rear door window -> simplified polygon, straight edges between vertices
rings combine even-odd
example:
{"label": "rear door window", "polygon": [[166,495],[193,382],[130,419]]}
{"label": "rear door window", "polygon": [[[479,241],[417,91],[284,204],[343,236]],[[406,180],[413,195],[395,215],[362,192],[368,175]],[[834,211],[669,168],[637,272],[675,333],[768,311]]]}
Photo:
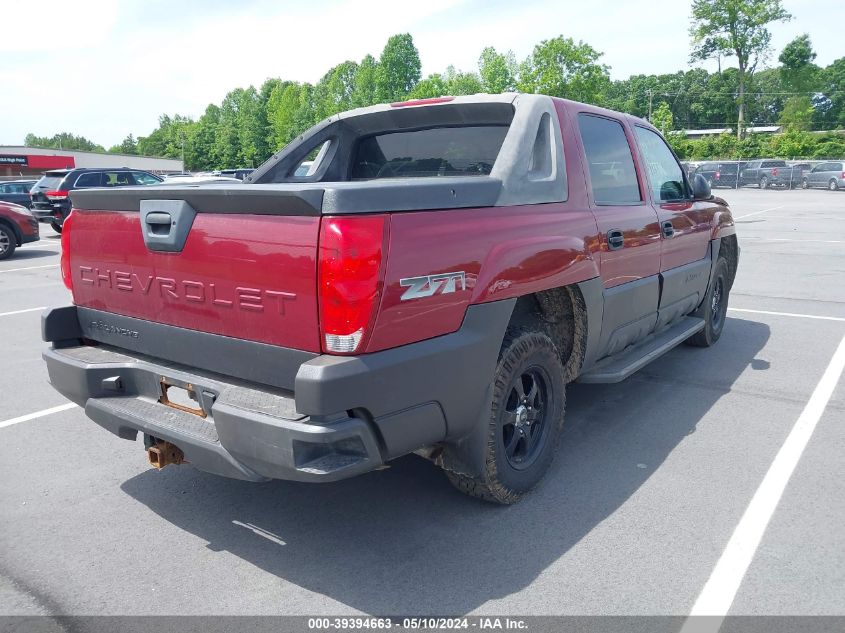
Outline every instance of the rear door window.
{"label": "rear door window", "polygon": [[687,190],[681,167],[664,140],[656,132],[635,125],[635,132],[641,150],[644,163],[648,173],[654,202],[662,202],[682,200],[687,198]]}
{"label": "rear door window", "polygon": [[599,205],[623,205],[640,203],[642,199],[631,150],[621,123],[612,119],[586,114],[579,114],[578,119],[580,132],[590,173],[591,184],[594,201]]}
{"label": "rear door window", "polygon": [[104,172],[104,186],[108,187],[123,186],[127,186],[133,184],[130,178],[129,172]]}
{"label": "rear door window", "polygon": [[410,131],[394,132],[362,138],[358,143],[351,168],[350,179],[357,180],[408,177],[481,176],[490,174],[508,130],[507,126],[486,126],[444,127]]}
{"label": "rear door window", "polygon": [[75,185],[76,188],[85,188],[98,187],[102,186],[102,174],[98,172],[94,172],[90,173],[82,173],[77,179]]}

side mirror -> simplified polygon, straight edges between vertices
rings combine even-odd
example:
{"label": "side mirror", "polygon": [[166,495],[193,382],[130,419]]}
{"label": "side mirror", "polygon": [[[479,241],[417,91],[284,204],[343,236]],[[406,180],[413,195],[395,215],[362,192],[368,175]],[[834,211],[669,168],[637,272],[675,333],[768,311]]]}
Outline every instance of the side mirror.
{"label": "side mirror", "polygon": [[710,185],[705,177],[700,173],[695,175],[692,185],[693,189],[693,200],[709,200],[712,196]]}

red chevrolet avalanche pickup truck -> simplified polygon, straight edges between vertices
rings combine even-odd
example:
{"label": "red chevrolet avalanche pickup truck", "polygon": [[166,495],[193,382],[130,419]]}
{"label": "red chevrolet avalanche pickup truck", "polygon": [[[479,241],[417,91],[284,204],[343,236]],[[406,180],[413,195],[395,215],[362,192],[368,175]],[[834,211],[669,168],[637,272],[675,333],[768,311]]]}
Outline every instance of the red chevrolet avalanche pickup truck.
{"label": "red chevrolet avalanche pickup truck", "polygon": [[681,342],[707,347],[720,339],[739,252],[731,212],[701,177],[690,183],[672,151],[651,124],[631,116],[548,96],[507,94],[435,99],[382,105],[341,113],[321,122],[271,158],[243,182],[73,191],[73,212],[64,225],[61,271],[74,304],[44,313],[42,337],[53,344],[44,353],[52,385],[100,425],[126,440],[143,434],[152,464],[159,467],[185,461],[204,471],[249,480],[333,481],[369,471],[412,451],[440,465],[460,490],[493,502],[513,503],[538,483],[553,459],[564,419],[565,388],[568,382],[616,383]]}

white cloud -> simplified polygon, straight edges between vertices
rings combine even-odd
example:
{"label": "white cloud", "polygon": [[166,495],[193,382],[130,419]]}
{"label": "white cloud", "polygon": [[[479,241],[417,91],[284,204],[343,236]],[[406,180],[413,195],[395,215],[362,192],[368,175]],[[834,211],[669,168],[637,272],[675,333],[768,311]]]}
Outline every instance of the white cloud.
{"label": "white cloud", "polygon": [[[688,3],[671,2],[648,6],[628,0],[604,0],[601,4],[534,0],[428,0],[423,3],[404,3],[397,0],[323,0],[284,2],[260,0],[217,5],[170,3],[136,3],[105,1],[30,2],[3,4],[4,23],[25,24],[56,24],[56,33],[33,38],[33,28],[7,29],[0,41],[0,83],[4,97],[0,126],[0,144],[20,143],[27,131],[46,136],[63,130],[80,134],[107,146],[119,142],[126,134],[145,135],[155,128],[160,113],[200,116],[208,103],[219,103],[228,91],[239,86],[260,85],[268,76],[314,82],[330,67],[347,59],[358,60],[368,53],[378,56],[390,34],[411,32],[420,51],[424,74],[443,71],[450,63],[463,70],[474,70],[482,47],[492,45],[502,51],[512,49],[520,60],[541,40],[561,35],[584,40],[605,54],[602,61],[612,66],[612,76],[622,79],[633,73],[671,72],[688,67]],[[839,0],[789,0],[786,4],[797,20],[773,29],[777,49],[799,33],[810,31],[822,64],[830,63],[839,51],[838,25],[822,17],[839,12]]]}

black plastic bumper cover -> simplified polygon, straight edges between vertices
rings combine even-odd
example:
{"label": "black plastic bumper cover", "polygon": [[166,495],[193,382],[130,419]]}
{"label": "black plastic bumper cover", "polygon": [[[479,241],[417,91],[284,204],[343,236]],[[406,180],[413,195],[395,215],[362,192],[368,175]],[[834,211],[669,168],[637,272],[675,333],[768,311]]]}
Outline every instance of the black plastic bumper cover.
{"label": "black plastic bumper cover", "polygon": [[[176,444],[185,454],[185,459],[201,470],[250,481],[272,478],[305,481],[334,481],[370,471],[392,458],[447,440],[459,444],[488,414],[490,384],[502,336],[514,304],[511,300],[471,307],[459,332],[382,352],[356,357],[317,356],[299,366],[294,393],[138,354],[112,345],[82,345],[83,332],[75,306],[47,310],[42,318],[42,337],[55,344],[43,353],[53,387],[83,408],[92,420],[123,439],[135,439],[139,432]],[[159,403],[162,380],[172,386],[192,389],[206,418]],[[180,328],[173,328],[172,336],[180,336]],[[475,460],[467,455],[462,461],[470,464]]]}

